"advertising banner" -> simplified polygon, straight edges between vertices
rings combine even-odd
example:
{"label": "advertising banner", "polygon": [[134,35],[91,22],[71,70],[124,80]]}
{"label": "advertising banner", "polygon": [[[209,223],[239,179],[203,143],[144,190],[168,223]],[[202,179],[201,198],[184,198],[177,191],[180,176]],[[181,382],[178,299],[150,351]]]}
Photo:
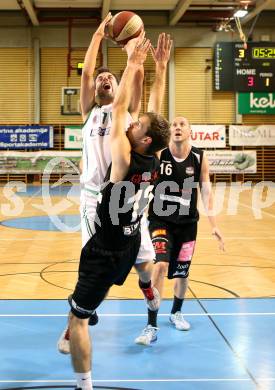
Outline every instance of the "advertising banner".
{"label": "advertising banner", "polygon": [[239,114],[269,114],[267,115],[274,114],[275,116],[275,93],[269,92],[271,93],[263,92],[251,92],[249,93],[239,93],[238,98],[238,110]]}
{"label": "advertising banner", "polygon": [[[27,173],[38,174],[46,173],[47,174],[56,173],[61,174],[74,173],[78,172],[78,168],[82,155],[81,151],[73,151],[69,152],[63,151],[56,151],[22,152],[0,151],[0,174],[12,173],[17,174]],[[209,162],[210,173],[256,173],[256,150],[242,151],[219,150],[221,151],[206,151]]]}
{"label": "advertising banner", "polygon": [[64,148],[67,149],[76,149],[81,150],[82,148],[82,127],[80,126],[67,126],[65,127],[64,140]]}
{"label": "advertising banner", "polygon": [[196,147],[201,148],[225,148],[226,144],[225,129],[225,125],[191,125],[192,132],[191,137],[191,144]]}
{"label": "advertising banner", "polygon": [[0,151],[0,174],[13,173],[17,174],[24,173],[42,174],[43,172],[48,174],[55,173],[65,174],[68,173],[77,173],[79,164],[81,157],[81,152],[72,151],[72,152],[47,151],[31,152],[22,152]]}
{"label": "advertising banner", "polygon": [[34,126],[0,126],[0,149],[47,149],[53,147],[53,126],[44,126],[36,125]]}
{"label": "advertising banner", "polygon": [[275,125],[261,125],[257,126],[233,125],[229,125],[229,144],[232,146],[262,146],[266,145],[268,146],[275,145]]}
{"label": "advertising banner", "polygon": [[226,150],[220,151],[205,151],[209,161],[209,165],[210,173],[230,173],[234,174],[243,173],[257,173],[257,156],[255,150],[243,151],[234,151]]}

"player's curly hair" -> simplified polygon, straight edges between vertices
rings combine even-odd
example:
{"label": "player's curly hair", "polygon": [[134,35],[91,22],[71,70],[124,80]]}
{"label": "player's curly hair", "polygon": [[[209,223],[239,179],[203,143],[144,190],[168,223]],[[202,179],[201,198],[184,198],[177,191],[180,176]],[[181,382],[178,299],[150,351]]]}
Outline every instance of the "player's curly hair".
{"label": "player's curly hair", "polygon": [[148,117],[150,121],[150,125],[146,133],[146,135],[152,138],[152,142],[148,147],[145,154],[151,155],[167,147],[169,142],[170,136],[170,125],[168,121],[162,116],[158,114],[151,112],[146,112],[144,115]]}

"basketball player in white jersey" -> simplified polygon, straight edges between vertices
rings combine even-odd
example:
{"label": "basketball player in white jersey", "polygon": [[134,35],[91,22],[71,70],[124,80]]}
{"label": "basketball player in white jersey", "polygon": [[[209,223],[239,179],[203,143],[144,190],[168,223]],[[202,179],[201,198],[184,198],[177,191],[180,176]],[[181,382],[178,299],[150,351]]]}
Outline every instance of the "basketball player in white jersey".
{"label": "basketball player in white jersey", "polygon": [[[111,162],[109,135],[112,121],[112,104],[118,85],[116,77],[107,68],[99,69],[95,79],[94,74],[97,56],[101,42],[105,36],[105,27],[112,17],[110,12],[97,29],[93,36],[85,57],[81,81],[81,108],[84,125],[82,130],[83,140],[83,147],[81,185],[81,208],[82,248],[95,232],[94,221],[96,212],[97,196],[101,185],[104,181],[107,169]],[[139,276],[139,285],[144,295],[148,308],[155,311],[158,307],[160,299],[157,289],[151,286],[152,261],[155,256],[146,221],[143,217],[141,224],[141,244],[135,267]],[[164,94],[166,71],[172,43],[169,36],[163,33],[159,36],[157,48],[151,51],[156,64],[156,73],[149,100],[148,110],[159,114]],[[125,131],[131,122],[137,120],[140,109],[144,71],[143,66],[136,73],[134,82],[135,86],[125,125]],[[58,348],[61,353],[70,353],[69,336],[69,327],[63,331],[58,343]],[[90,326],[98,323],[96,314],[90,318]]]}

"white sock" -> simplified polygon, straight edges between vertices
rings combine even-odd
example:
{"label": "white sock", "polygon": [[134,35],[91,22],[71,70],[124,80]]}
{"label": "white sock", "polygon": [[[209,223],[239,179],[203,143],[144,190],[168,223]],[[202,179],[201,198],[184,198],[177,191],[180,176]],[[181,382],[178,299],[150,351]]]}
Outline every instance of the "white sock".
{"label": "white sock", "polygon": [[75,373],[77,382],[77,387],[83,390],[93,390],[93,388],[91,376],[91,371],[84,373]]}

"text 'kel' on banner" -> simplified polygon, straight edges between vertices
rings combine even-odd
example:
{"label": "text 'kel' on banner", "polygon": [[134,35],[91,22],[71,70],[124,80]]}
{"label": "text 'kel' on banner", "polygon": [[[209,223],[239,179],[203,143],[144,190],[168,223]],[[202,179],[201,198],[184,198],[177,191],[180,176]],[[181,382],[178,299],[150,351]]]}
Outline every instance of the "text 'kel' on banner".
{"label": "text 'kel' on banner", "polygon": [[269,92],[271,93],[263,92],[251,92],[249,93],[239,93],[238,98],[238,113],[241,114],[269,114],[267,115],[274,114],[275,116],[275,93]]}
{"label": "text 'kel' on banner", "polygon": [[65,174],[74,173],[72,166],[78,167],[81,159],[81,151],[75,151],[68,152],[64,151],[50,151],[28,152],[0,151],[0,174],[13,173],[15,174],[26,173],[40,174],[45,173],[45,170],[51,173]]}
{"label": "text 'kel' on banner", "polygon": [[0,149],[48,149],[53,147],[53,126],[46,126],[34,125],[32,126],[0,126]]}
{"label": "text 'kel' on banner", "polygon": [[210,173],[230,173],[234,174],[241,173],[257,173],[257,155],[255,150],[243,151],[238,151],[222,150],[224,151],[218,150],[220,151],[206,151],[209,163],[209,167]]}
{"label": "text 'kel' on banner", "polygon": [[80,126],[67,126],[65,127],[64,136],[64,148],[67,149],[81,150],[82,148],[82,127]]}
{"label": "text 'kel' on banner", "polygon": [[257,126],[233,125],[229,125],[229,144],[232,146],[270,146],[275,145],[275,125],[261,125]]}
{"label": "text 'kel' on banner", "polygon": [[191,131],[192,129],[191,138],[191,144],[196,147],[201,148],[224,148],[226,145],[225,129],[225,125],[191,125]]}

